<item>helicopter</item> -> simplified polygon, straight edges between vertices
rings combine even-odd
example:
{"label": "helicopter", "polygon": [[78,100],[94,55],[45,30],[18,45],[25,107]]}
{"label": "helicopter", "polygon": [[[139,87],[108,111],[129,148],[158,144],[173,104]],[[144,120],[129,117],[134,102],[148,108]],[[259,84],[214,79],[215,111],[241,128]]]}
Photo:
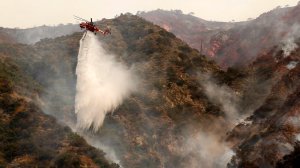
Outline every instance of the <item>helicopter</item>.
{"label": "helicopter", "polygon": [[79,24],[79,25],[81,29],[87,29],[85,30],[93,32],[96,36],[97,32],[99,32],[105,36],[106,35],[111,34],[111,29],[109,28],[104,29],[106,30],[102,30],[95,25],[91,17],[90,21],[87,20],[80,17],[74,15],[74,18],[77,20],[82,21],[84,21]]}

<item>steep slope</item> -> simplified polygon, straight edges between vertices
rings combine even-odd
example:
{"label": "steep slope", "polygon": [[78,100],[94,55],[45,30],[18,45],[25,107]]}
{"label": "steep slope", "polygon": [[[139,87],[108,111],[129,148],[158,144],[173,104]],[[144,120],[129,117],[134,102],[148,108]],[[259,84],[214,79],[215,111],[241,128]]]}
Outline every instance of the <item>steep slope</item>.
{"label": "steep slope", "polygon": [[[224,167],[236,152],[229,166],[235,167],[242,166],[256,166],[261,163],[267,166],[290,164],[297,155],[297,142],[292,141],[298,130],[285,127],[285,118],[297,113],[298,99],[299,50],[292,52],[290,56],[285,56],[281,46],[273,47],[271,51],[259,57],[249,68],[239,69],[228,68],[227,72],[223,71],[214,63],[196,50],[191,48],[184,42],[162,28],[146,21],[140,17],[127,14],[114,19],[100,21],[99,25],[109,25],[112,29],[112,36],[97,36],[105,50],[121,64],[134,70],[138,80],[138,86],[135,93],[128,97],[111,115],[107,115],[101,128],[96,133],[91,130],[83,130],[75,128],[76,118],[74,110],[75,87],[76,83],[75,68],[77,61],[79,42],[83,34],[78,33],[53,39],[44,39],[31,46],[19,44],[1,44],[1,56],[5,59],[11,59],[17,66],[18,72],[12,71],[14,66],[8,69],[17,82],[22,76],[22,82],[11,84],[4,82],[3,89],[12,84],[20,95],[30,97],[47,113],[57,118],[59,122],[66,124],[83,136],[89,144],[102,149],[107,153],[106,157],[124,167],[200,167]],[[77,153],[76,156],[66,157],[72,161],[83,153]],[[240,120],[250,115],[249,119],[238,124]],[[98,163],[95,158],[87,154],[94,163]],[[63,144],[61,149],[72,150]],[[41,121],[45,115],[38,113],[41,119],[36,121]],[[68,141],[68,136],[62,136],[61,139]],[[11,126],[13,132],[19,132],[15,128]],[[51,163],[61,163],[51,159]],[[296,150],[291,154],[294,145]],[[22,75],[14,75],[21,71]],[[60,127],[53,131],[61,131]],[[10,161],[3,159],[5,164]],[[31,111],[41,111],[37,108]],[[41,134],[38,128],[36,134]],[[30,122],[26,126],[31,128]],[[276,144],[277,138],[280,143]]]}
{"label": "steep slope", "polygon": [[174,33],[178,37],[186,42],[192,47],[197,49],[203,53],[203,54],[208,55],[210,47],[210,40],[213,36],[219,32],[224,31],[243,23],[218,22],[214,21],[207,21],[196,17],[191,14],[183,14],[181,10],[167,11],[158,9],[153,11],[147,12],[141,12],[137,14],[147,20],[152,22],[162,27],[168,31]]}
{"label": "steep slope", "polygon": [[0,28],[0,43],[15,43],[15,41],[7,32],[3,31],[3,28]]}
{"label": "steep slope", "polygon": [[293,41],[293,37],[298,38],[299,30],[299,17],[295,11],[299,11],[300,5],[299,6],[284,8],[277,8],[271,11],[264,13],[254,20],[250,21],[246,25],[238,26],[225,32],[221,32],[217,34],[211,38],[210,46],[210,56],[215,57],[215,60],[221,65],[226,67],[235,65],[238,66],[242,65],[246,65],[254,61],[257,56],[266,53],[275,45],[279,45],[283,48]]}
{"label": "steep slope", "polygon": [[[199,87],[197,77],[197,72],[208,72],[215,73],[219,72],[218,67],[196,51],[190,48],[184,43],[172,34],[137,17],[125,15],[114,20],[110,23],[113,28],[113,37],[102,40],[107,46],[107,50],[115,53],[125,63],[129,66],[134,66],[140,79],[141,91],[134,95],[115,111],[113,116],[109,116],[99,134],[100,138],[106,145],[116,144],[121,147],[112,146],[121,158],[123,167],[185,167],[190,162],[188,154],[182,153],[180,146],[187,138],[184,134],[189,126],[190,127],[204,119],[209,120],[209,116],[214,114],[205,114],[206,109],[211,105]],[[179,158],[186,159],[179,162]],[[107,137],[115,137],[114,140]],[[116,40],[120,42],[115,44]]]}
{"label": "steep slope", "polygon": [[[298,122],[297,111],[298,113],[299,85],[298,76],[299,50],[293,52],[299,45],[296,39],[299,38],[299,6],[288,8],[278,8],[262,15],[258,18],[242,25],[238,25],[228,30],[217,31],[215,35],[209,37],[211,49],[208,50],[207,54],[214,57],[221,66],[225,67],[234,65],[238,66],[248,64],[254,61],[246,70],[238,70],[238,73],[247,74],[242,78],[238,75],[233,75],[233,81],[228,84],[242,96],[239,103],[239,109],[240,113],[250,115],[249,119],[241,122],[229,135],[227,142],[232,145],[237,154],[233,157],[232,162],[227,166],[232,167],[294,167],[299,164]],[[150,18],[146,12],[146,18],[161,26],[170,21],[167,19],[160,19],[166,17],[161,13],[155,16],[158,18]],[[180,36],[184,32],[173,32],[179,37],[192,44],[186,37]],[[230,77],[231,69],[228,69],[227,76]],[[174,31],[170,26],[167,30]],[[186,26],[187,31],[190,26]],[[254,110],[254,115],[250,112]],[[153,16],[150,11],[149,15]]]}
{"label": "steep slope", "polygon": [[[111,115],[106,116],[103,127],[96,133],[83,130],[77,130],[89,143],[101,148],[108,153],[107,157],[119,163],[124,167],[186,167],[194,162],[200,157],[201,161],[207,165],[216,164],[213,160],[206,160],[201,155],[197,156],[198,150],[186,150],[189,144],[185,143],[201,131],[215,130],[215,124],[207,126],[207,123],[215,123],[221,128],[228,128],[224,120],[225,112],[207,98],[203,88],[199,83],[198,73],[210,73],[222,82],[228,82],[232,80],[214,63],[179,39],[172,34],[138,17],[130,15],[123,15],[115,19],[101,21],[99,25],[109,25],[112,29],[112,36],[98,37],[107,52],[114,55],[123,64],[134,69],[138,76],[140,85],[136,89],[136,93],[131,96]],[[73,128],[76,121],[74,114],[75,80],[75,68],[79,43],[82,33],[75,34],[54,39],[44,39],[33,46],[36,54],[34,57],[28,56],[22,64],[22,68],[35,80],[39,82],[46,90],[41,94],[42,106],[45,112],[56,117]],[[223,154],[223,149],[221,153],[217,153],[216,158]],[[226,160],[221,163],[226,165]]]}
{"label": "steep slope", "polygon": [[279,49],[281,47],[275,47],[272,51],[258,58],[251,66],[256,69],[264,73],[267,78],[273,80],[270,91],[260,107],[248,118],[246,122],[237,125],[229,135],[228,140],[234,143],[234,147],[237,153],[236,157],[233,158],[230,167],[277,167],[293,167],[297,162],[299,152],[298,147],[299,121],[297,116],[299,111],[299,72],[300,50],[293,51],[288,57],[284,57],[284,51]]}
{"label": "steep slope", "polygon": [[206,55],[212,57],[221,66],[225,68],[233,66],[240,66],[247,65],[253,61],[254,61],[257,56],[267,52],[275,45],[282,45],[283,48],[292,40],[291,37],[295,36],[299,36],[299,11],[300,5],[293,7],[278,8],[260,15],[257,19],[239,23],[228,23],[208,22],[192,16],[172,11],[171,12],[158,10],[139,14],[144,18],[163,27],[185,41],[191,46],[197,49]]}
{"label": "steep slope", "polygon": [[84,166],[93,167],[118,167],[118,165],[110,163],[104,158],[105,154],[93,147],[89,146],[83,138],[74,133],[68,127],[59,125],[53,117],[44,114],[39,105],[43,103],[39,97],[40,94],[44,92],[44,88],[29,74],[31,67],[36,68],[33,61],[38,62],[39,55],[33,47],[21,44],[9,44],[5,43],[0,45],[0,122],[0,167],[43,167],[47,164],[47,167],[80,167]]}
{"label": "steep slope", "polygon": [[[273,63],[268,67],[264,66],[263,61],[259,61],[254,69],[238,70],[230,68],[227,72],[221,71],[218,66],[196,50],[191,48],[181,40],[176,38],[173,34],[138,17],[130,15],[122,15],[116,19],[103,21],[98,24],[109,25],[112,29],[112,36],[98,38],[108,53],[113,54],[120,63],[133,68],[138,76],[140,85],[136,90],[137,92],[124,101],[122,105],[114,111],[112,115],[107,115],[103,126],[96,134],[85,130],[78,131],[85,137],[89,143],[104,149],[108,154],[110,158],[120,163],[124,167],[196,167],[200,165],[207,167],[221,167],[225,165],[232,154],[229,146],[224,141],[227,132],[237,123],[241,116],[250,115],[267,99],[272,87],[276,82],[276,76],[272,72]],[[48,79],[43,78],[50,87],[48,96],[51,100],[46,100],[49,114],[59,115],[60,120],[74,126],[73,109],[75,68],[78,42],[83,34],[78,33],[55,39],[50,39],[39,42],[34,46],[41,49],[45,55],[41,58],[51,62],[51,66],[59,76],[47,75]],[[64,109],[64,115],[55,113],[54,109]],[[39,70],[48,74],[46,67],[41,66]],[[53,49],[57,54],[52,54]]]}

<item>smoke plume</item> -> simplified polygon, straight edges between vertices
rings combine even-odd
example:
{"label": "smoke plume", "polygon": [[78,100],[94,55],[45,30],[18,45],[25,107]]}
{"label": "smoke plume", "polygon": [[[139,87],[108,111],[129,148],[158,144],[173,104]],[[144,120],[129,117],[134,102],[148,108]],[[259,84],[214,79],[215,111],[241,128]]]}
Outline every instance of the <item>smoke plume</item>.
{"label": "smoke plume", "polygon": [[80,41],[80,47],[78,57],[78,62],[76,72],[77,76],[77,80],[75,104],[75,112],[77,115],[77,127],[83,129],[88,129],[92,127],[96,132],[103,123],[106,114],[116,109],[122,102],[122,101],[134,91],[136,84],[132,71],[120,63],[116,61],[114,56],[106,53],[94,34],[87,32]]}
{"label": "smoke plume", "polygon": [[224,85],[220,86],[214,82],[208,74],[198,74],[200,75],[198,76],[202,78],[200,85],[201,84],[204,89],[204,91],[210,101],[220,105],[221,109],[225,114],[226,120],[231,123],[233,123],[240,119],[241,117],[238,112],[239,97],[235,94],[233,90],[231,90],[228,86]]}
{"label": "smoke plume", "polygon": [[245,120],[253,111],[257,107],[248,107],[242,104],[242,96],[237,93],[226,85],[219,85],[217,81],[209,74],[203,74],[199,73],[199,83],[202,87],[205,94],[210,102],[220,107],[220,109],[224,114],[224,120],[216,120],[211,122],[208,130],[206,125],[201,129],[196,132],[188,132],[188,137],[186,143],[183,144],[183,149],[182,153],[187,156],[192,156],[189,159],[189,167],[199,167],[218,168],[222,168],[227,166],[231,159],[236,153],[231,149],[233,144],[225,140],[228,132],[236,125]]}
{"label": "smoke plume", "polygon": [[214,103],[221,107],[220,110],[224,112],[224,120],[216,120],[211,122],[209,128],[204,123],[203,127],[194,132],[192,131],[187,131],[186,133],[188,136],[186,141],[182,146],[182,154],[188,158],[188,167],[194,168],[198,167],[202,168],[221,168],[226,167],[227,164],[235,154],[231,148],[231,143],[225,141],[226,133],[232,129],[239,119],[243,118],[243,116],[239,114],[239,98],[237,94],[227,86],[223,85],[221,86],[216,83],[209,74],[199,74],[199,82],[209,100]]}
{"label": "smoke plume", "polygon": [[284,25],[279,27],[284,27],[281,29],[289,30],[286,36],[283,38],[282,43],[282,48],[284,56],[285,57],[287,57],[294,51],[299,47],[296,43],[296,39],[300,37],[299,32],[300,34],[300,25],[298,23],[294,23],[290,28],[284,28],[288,26]]}
{"label": "smoke plume", "polygon": [[211,132],[199,131],[198,133],[194,134],[188,138],[187,142],[181,147],[183,148],[182,153],[187,156],[188,156],[188,166],[184,166],[186,167],[195,168],[222,168],[226,167],[227,164],[235,154],[230,148],[230,145],[225,142],[223,137],[227,130],[224,130],[224,133]]}
{"label": "smoke plume", "polygon": [[284,46],[282,48],[284,56],[284,57],[288,57],[292,52],[298,48],[298,45],[295,43],[294,38],[289,38],[284,41]]}

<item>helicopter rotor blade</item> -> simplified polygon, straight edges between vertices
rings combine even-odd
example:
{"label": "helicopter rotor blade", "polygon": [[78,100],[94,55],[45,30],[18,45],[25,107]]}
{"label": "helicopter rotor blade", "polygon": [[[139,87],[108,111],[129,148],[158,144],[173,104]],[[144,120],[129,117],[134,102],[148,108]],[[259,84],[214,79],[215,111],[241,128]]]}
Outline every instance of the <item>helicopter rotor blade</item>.
{"label": "helicopter rotor blade", "polygon": [[89,21],[80,17],[74,15],[74,17],[75,19],[87,22],[89,22]]}
{"label": "helicopter rotor blade", "polygon": [[85,21],[85,20],[77,18],[73,18],[79,21]]}
{"label": "helicopter rotor blade", "polygon": [[84,21],[88,21],[79,17],[73,17],[77,20]]}

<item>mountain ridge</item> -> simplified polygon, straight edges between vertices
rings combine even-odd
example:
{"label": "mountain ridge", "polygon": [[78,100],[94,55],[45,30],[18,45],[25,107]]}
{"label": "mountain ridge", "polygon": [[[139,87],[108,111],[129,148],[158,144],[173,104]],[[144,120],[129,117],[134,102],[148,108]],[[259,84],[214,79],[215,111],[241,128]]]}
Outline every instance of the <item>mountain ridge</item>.
{"label": "mountain ridge", "polygon": [[[299,16],[299,5],[292,7],[283,7],[285,8],[278,7],[268,12],[265,12],[255,19],[242,22],[232,23],[218,23],[220,27],[213,29],[209,29],[205,28],[205,23],[215,23],[213,22],[204,21],[193,16],[180,12],[159,10],[139,13],[139,15],[149,21],[166,28],[166,29],[185,41],[191,46],[202,52],[204,54],[211,57],[222,67],[227,68],[233,66],[245,66],[250,64],[259,55],[267,52],[275,45],[285,42],[289,37],[288,32],[292,32],[296,30],[291,27],[299,25],[298,14]],[[196,27],[199,23],[203,27]],[[176,22],[171,21],[176,19]]]}
{"label": "mountain ridge", "polygon": [[[255,167],[262,157],[265,164],[274,166],[292,161],[293,156],[297,156],[297,150],[293,153],[281,153],[281,148],[266,148],[261,141],[267,136],[291,133],[283,128],[278,130],[270,129],[269,125],[276,125],[276,121],[282,119],[281,115],[284,110],[297,101],[297,86],[299,65],[291,62],[299,62],[299,49],[291,52],[289,56],[285,57],[281,46],[274,46],[270,52],[263,55],[259,55],[255,61],[247,67],[241,68],[228,68],[226,72],[214,62],[198,51],[190,47],[182,40],[164,29],[137,16],[126,14],[113,19],[103,20],[97,24],[102,25],[109,25],[113,31],[111,36],[96,36],[108,54],[114,55],[119,62],[134,69],[139,79],[140,86],[135,93],[128,97],[111,115],[107,115],[103,125],[98,132],[83,130],[77,132],[90,144],[103,149],[112,160],[124,167],[197,167],[201,165],[208,167],[221,167],[227,164],[234,167],[251,165]],[[44,112],[55,117],[59,123],[64,123],[73,129],[76,122],[76,117],[74,113],[74,102],[76,82],[75,72],[79,45],[79,41],[83,34],[79,32],[73,34],[51,39],[44,39],[32,45],[2,43],[0,53],[2,62],[7,63],[10,58],[20,70],[13,71],[14,65],[7,69],[12,72],[12,78],[4,77],[12,82],[0,86],[6,92],[7,85],[19,87],[21,91],[31,89],[36,91],[40,100],[39,104]],[[271,152],[280,154],[276,161],[268,160],[273,157],[263,157]],[[38,85],[28,84],[23,78],[20,83],[13,83],[23,76],[28,76],[28,80]],[[246,158],[250,152],[258,153],[253,160]],[[290,150],[295,143],[291,143],[283,148]],[[287,99],[279,99],[282,90]],[[34,92],[29,92],[27,96],[35,97]],[[262,146],[266,153],[256,147]],[[243,116],[250,116],[245,121]],[[4,68],[0,72],[8,72]],[[6,117],[1,114],[1,119]],[[263,121],[274,121],[269,123]]]}

